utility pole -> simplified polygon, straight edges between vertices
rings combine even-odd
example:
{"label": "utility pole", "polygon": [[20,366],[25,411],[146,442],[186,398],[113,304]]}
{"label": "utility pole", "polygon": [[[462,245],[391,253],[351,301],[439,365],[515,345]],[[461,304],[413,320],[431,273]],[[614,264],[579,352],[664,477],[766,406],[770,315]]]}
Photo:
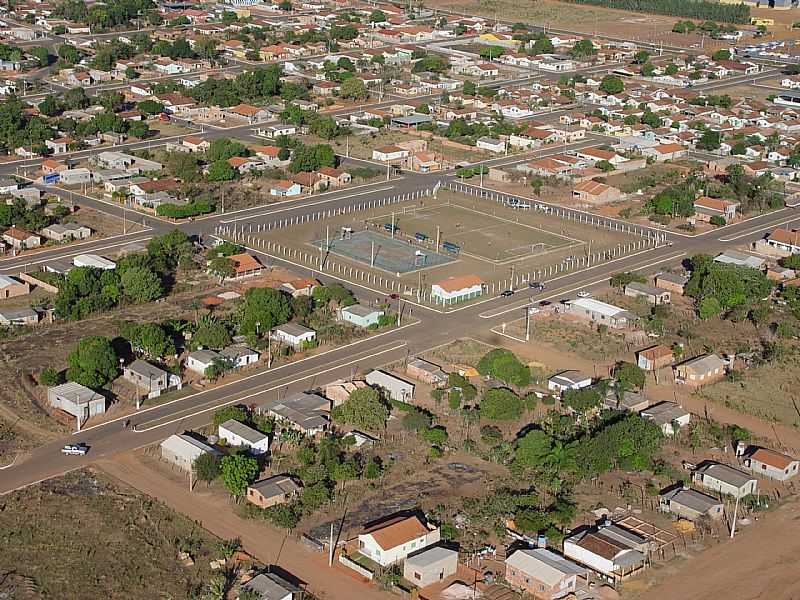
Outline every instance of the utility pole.
{"label": "utility pole", "polygon": [[395,235],[395,214],[393,210],[391,217],[391,238],[394,239]]}
{"label": "utility pole", "polygon": [[526,305],[525,310],[525,339],[527,343],[530,339],[530,307]]}
{"label": "utility pole", "polygon": [[268,368],[271,368],[272,363],[271,344],[271,328],[268,332],[268,345],[267,349],[268,359]]}
{"label": "utility pole", "polygon": [[398,299],[397,320],[397,326],[399,327],[401,323],[401,298],[398,294]]}
{"label": "utility pole", "polygon": [[733,539],[735,534],[737,516],[738,512],[739,497],[737,495],[735,505],[734,512],[731,529],[730,538]]}
{"label": "utility pole", "polygon": [[515,265],[512,264],[510,268],[510,289],[513,293],[514,289],[514,279]]}

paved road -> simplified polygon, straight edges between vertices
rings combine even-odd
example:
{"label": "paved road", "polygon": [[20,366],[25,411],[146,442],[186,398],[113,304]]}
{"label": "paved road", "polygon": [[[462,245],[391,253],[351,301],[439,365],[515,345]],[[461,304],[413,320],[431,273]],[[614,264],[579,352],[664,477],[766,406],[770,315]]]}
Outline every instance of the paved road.
{"label": "paved road", "polygon": [[[696,253],[715,253],[729,247],[756,240],[775,227],[800,223],[800,212],[786,208],[699,236],[694,237],[670,235],[671,244],[565,275],[550,281],[546,292],[538,293],[525,288],[511,298],[491,298],[446,312],[406,306],[405,313],[409,318],[402,327],[300,361],[250,375],[221,386],[194,393],[163,405],[147,408],[130,417],[135,429],[123,430],[122,417],[86,430],[71,439],[85,441],[93,448],[85,458],[61,456],[59,449],[66,440],[59,440],[34,451],[30,457],[0,472],[0,494],[87,465],[97,459],[157,442],[174,433],[207,424],[217,407],[236,403],[257,404],[281,395],[314,388],[336,378],[352,376],[354,372],[383,365],[448,342],[476,329],[484,330],[522,317],[526,306],[533,300],[556,300],[573,295],[576,291],[604,285],[612,273],[627,270],[653,272],[678,263]],[[364,286],[351,284],[360,297],[372,297],[376,292]]]}

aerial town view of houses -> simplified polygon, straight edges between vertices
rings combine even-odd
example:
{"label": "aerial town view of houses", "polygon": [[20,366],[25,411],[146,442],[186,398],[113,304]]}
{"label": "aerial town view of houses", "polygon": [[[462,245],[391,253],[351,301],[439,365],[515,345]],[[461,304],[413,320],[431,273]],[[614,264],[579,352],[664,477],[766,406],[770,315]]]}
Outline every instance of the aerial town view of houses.
{"label": "aerial town view of houses", "polygon": [[705,600],[798,599],[800,490],[800,11],[790,0],[408,0],[11,0],[0,7],[0,548],[0,600],[350,600]]}

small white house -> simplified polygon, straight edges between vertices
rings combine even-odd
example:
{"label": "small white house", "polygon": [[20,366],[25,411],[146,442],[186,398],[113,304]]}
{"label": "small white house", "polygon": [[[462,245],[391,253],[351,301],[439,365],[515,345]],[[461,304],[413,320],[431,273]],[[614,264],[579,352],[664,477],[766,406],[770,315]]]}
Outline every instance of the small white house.
{"label": "small white house", "polygon": [[506,148],[506,141],[484,136],[476,139],[476,147],[497,154],[505,152]]}
{"label": "small white house", "polygon": [[355,305],[344,307],[340,310],[341,319],[358,327],[366,328],[378,324],[380,317],[384,315],[384,311],[366,306],[361,304],[355,304]]}
{"label": "small white house", "polygon": [[187,434],[172,435],[160,444],[162,458],[183,470],[189,472],[193,467],[194,461],[199,457],[208,453],[219,457],[221,454],[218,450],[199,440]]}
{"label": "small white house", "polygon": [[558,395],[567,390],[577,390],[588,387],[592,384],[592,376],[586,374],[577,370],[567,370],[554,375],[548,379],[548,390],[553,392]]}
{"label": "small white house", "polygon": [[660,427],[664,435],[671,436],[675,434],[683,427],[689,424],[691,418],[691,414],[681,406],[673,402],[665,401],[653,405],[640,412],[640,416],[653,422]]}
{"label": "small white house", "polygon": [[750,494],[755,494],[757,490],[757,479],[748,473],[727,465],[713,461],[705,461],[699,465],[691,475],[694,482],[708,489],[737,498],[742,498]]}
{"label": "small white house", "polygon": [[369,528],[363,533],[358,536],[359,551],[366,556],[382,566],[387,566],[403,560],[410,554],[436,543],[440,540],[440,529],[427,526],[416,516],[405,517],[399,516]]}
{"label": "small white house", "polygon": [[258,455],[268,452],[270,443],[269,436],[246,425],[233,419],[221,423],[218,427],[218,434],[220,439],[225,441],[229,445],[247,448],[251,454]]}
{"label": "small white house", "polygon": [[780,481],[785,481],[797,475],[799,461],[791,457],[767,448],[754,448],[746,457],[743,464],[754,473]]}
{"label": "small white house", "polygon": [[287,323],[276,327],[272,331],[273,336],[282,342],[295,348],[300,348],[309,345],[315,340],[316,332],[312,329],[296,323]]}
{"label": "small white house", "polygon": [[186,368],[199,374],[204,375],[206,371],[220,356],[217,352],[210,350],[197,350],[188,355],[186,363]]}
{"label": "small white house", "polygon": [[112,261],[95,254],[82,254],[74,257],[73,260],[73,265],[76,267],[89,267],[104,270],[114,270],[116,267],[116,263]]}

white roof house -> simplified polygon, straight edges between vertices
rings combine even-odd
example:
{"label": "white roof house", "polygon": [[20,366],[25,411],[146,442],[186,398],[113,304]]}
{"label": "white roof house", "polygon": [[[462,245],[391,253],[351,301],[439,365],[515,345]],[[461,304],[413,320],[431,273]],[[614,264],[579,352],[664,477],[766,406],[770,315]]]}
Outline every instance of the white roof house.
{"label": "white roof house", "polygon": [[204,454],[209,453],[219,456],[220,452],[207,444],[187,434],[175,434],[166,439],[160,444],[161,452],[161,457],[176,466],[185,471],[191,471],[194,461],[200,456]]}
{"label": "white roof house", "polygon": [[76,267],[90,267],[105,270],[112,270],[116,268],[116,263],[95,254],[83,254],[73,257],[73,265]]}
{"label": "white roof house", "polygon": [[548,379],[548,390],[560,393],[566,390],[578,390],[592,385],[592,376],[577,370],[567,370],[556,374]]}
{"label": "white roof house", "polygon": [[247,448],[251,454],[259,455],[265,453],[269,450],[269,436],[246,425],[233,419],[221,423],[218,427],[218,432],[219,438],[232,446],[238,446]]}
{"label": "white roof house", "polygon": [[369,385],[380,388],[385,391],[391,399],[406,402],[413,400],[415,385],[405,380],[380,370],[374,370],[365,376],[365,380]]}
{"label": "white roof house", "polygon": [[610,327],[617,328],[626,327],[630,322],[636,318],[634,314],[622,308],[591,298],[577,298],[568,302],[567,306],[570,313],[600,324],[605,324]]}
{"label": "white roof house", "polygon": [[723,264],[729,264],[737,266],[743,266],[760,270],[764,266],[765,262],[764,259],[734,250],[727,250],[714,258],[714,261]]}
{"label": "white roof house", "polygon": [[312,329],[306,327],[297,323],[286,323],[276,327],[272,330],[272,334],[278,339],[283,342],[294,347],[299,347],[312,342],[316,336],[316,332]]}

